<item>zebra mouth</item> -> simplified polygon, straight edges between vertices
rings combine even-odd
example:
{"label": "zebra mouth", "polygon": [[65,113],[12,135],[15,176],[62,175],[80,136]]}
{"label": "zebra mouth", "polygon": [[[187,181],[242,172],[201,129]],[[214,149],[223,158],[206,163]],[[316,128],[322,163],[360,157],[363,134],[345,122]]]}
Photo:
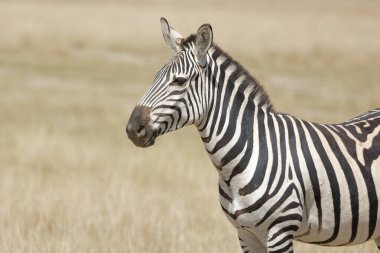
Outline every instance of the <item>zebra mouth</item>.
{"label": "zebra mouth", "polygon": [[151,146],[155,144],[155,140],[157,136],[156,133],[157,132],[153,132],[150,138],[145,141],[144,144],[139,147],[143,147],[143,148]]}
{"label": "zebra mouth", "polygon": [[135,145],[139,147],[144,148],[151,146],[155,144],[155,140],[157,136],[158,136],[157,131],[152,130],[148,128],[144,128],[143,130],[133,131],[127,129],[127,133],[129,138]]}

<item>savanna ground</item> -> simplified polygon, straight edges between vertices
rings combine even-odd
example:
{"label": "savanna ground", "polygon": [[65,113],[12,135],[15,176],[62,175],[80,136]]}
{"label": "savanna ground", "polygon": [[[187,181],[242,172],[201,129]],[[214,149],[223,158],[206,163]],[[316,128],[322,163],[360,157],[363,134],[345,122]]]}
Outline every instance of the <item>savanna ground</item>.
{"label": "savanna ground", "polygon": [[[207,22],[213,25],[215,41],[251,71],[267,90],[277,110],[290,113],[313,121],[338,122],[380,105],[380,5],[378,1],[275,1],[271,3],[244,1],[191,1],[182,4],[175,0],[157,1],[61,1],[1,1],[0,7],[0,252],[197,252],[220,253],[240,252],[235,232],[224,216],[218,204],[217,174],[209,161],[194,127],[189,127],[158,139],[155,146],[144,150],[137,148],[127,139],[124,128],[134,105],[149,86],[154,74],[171,56],[162,39],[159,22],[161,16],[166,17],[173,26],[184,35],[195,32],[201,24]],[[373,243],[347,248],[326,248],[297,243],[295,252],[376,252]]]}

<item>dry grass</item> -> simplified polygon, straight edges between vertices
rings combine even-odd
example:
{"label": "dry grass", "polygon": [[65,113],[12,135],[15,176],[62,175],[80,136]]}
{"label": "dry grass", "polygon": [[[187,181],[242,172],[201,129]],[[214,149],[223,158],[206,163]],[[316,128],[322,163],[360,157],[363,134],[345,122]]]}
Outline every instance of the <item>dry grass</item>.
{"label": "dry grass", "polygon": [[[318,2],[308,1],[275,2],[211,1],[201,7],[201,0],[173,7],[173,0],[160,1],[94,2],[84,1],[19,2],[7,1],[0,3],[0,121],[0,252],[240,252],[234,230],[224,217],[218,203],[217,176],[205,153],[194,128],[187,128],[160,138],[154,147],[144,150],[135,148],[125,135],[124,128],[133,106],[147,88],[155,72],[170,56],[163,43],[158,22],[160,16],[164,16],[185,35],[195,31],[200,24],[207,22],[213,24],[216,42],[242,62],[264,85],[278,110],[295,114],[311,120],[329,122],[342,120],[379,105],[380,79],[380,5],[375,1]],[[356,247],[332,249],[328,252],[376,252],[371,243]],[[298,244],[296,250],[302,252],[324,252],[327,248]]]}

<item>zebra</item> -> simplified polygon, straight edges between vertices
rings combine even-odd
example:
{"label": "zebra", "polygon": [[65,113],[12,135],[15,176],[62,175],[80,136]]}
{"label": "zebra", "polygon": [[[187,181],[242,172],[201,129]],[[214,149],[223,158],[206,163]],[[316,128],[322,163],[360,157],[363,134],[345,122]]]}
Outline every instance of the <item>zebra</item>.
{"label": "zebra", "polygon": [[206,150],[219,175],[219,195],[221,207],[228,219],[236,229],[242,251],[248,253],[268,253],[293,252],[293,240],[320,245],[333,246],[356,245],[373,239],[380,253],[380,108],[339,124],[316,124],[275,110],[262,86],[236,61],[214,43],[212,26],[208,24],[201,25],[196,33],[184,38],[170,26],[166,18],[160,18],[162,33],[167,46],[174,52],[174,57],[158,71],[152,85],[133,110],[126,128],[128,137],[137,147],[147,147],[153,145],[157,137],[188,125],[196,125]]}

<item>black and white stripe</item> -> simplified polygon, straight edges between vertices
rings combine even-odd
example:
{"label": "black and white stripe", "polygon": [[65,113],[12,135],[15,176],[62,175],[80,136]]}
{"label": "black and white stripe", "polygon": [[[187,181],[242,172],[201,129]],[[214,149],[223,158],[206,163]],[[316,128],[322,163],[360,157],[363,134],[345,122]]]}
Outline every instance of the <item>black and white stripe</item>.
{"label": "black and white stripe", "polygon": [[151,88],[141,100],[138,106],[149,108],[151,120],[148,124],[160,135],[187,125],[196,124],[207,151],[219,174],[220,203],[227,217],[237,229],[243,252],[293,252],[293,239],[315,244],[336,246],[357,244],[373,239],[380,247],[380,109],[370,111],[353,119],[340,124],[317,124],[275,111],[262,87],[258,83],[246,70],[214,44],[207,49],[206,65],[200,65],[197,56],[197,41],[201,33],[182,40],[173,59],[159,71]]}

